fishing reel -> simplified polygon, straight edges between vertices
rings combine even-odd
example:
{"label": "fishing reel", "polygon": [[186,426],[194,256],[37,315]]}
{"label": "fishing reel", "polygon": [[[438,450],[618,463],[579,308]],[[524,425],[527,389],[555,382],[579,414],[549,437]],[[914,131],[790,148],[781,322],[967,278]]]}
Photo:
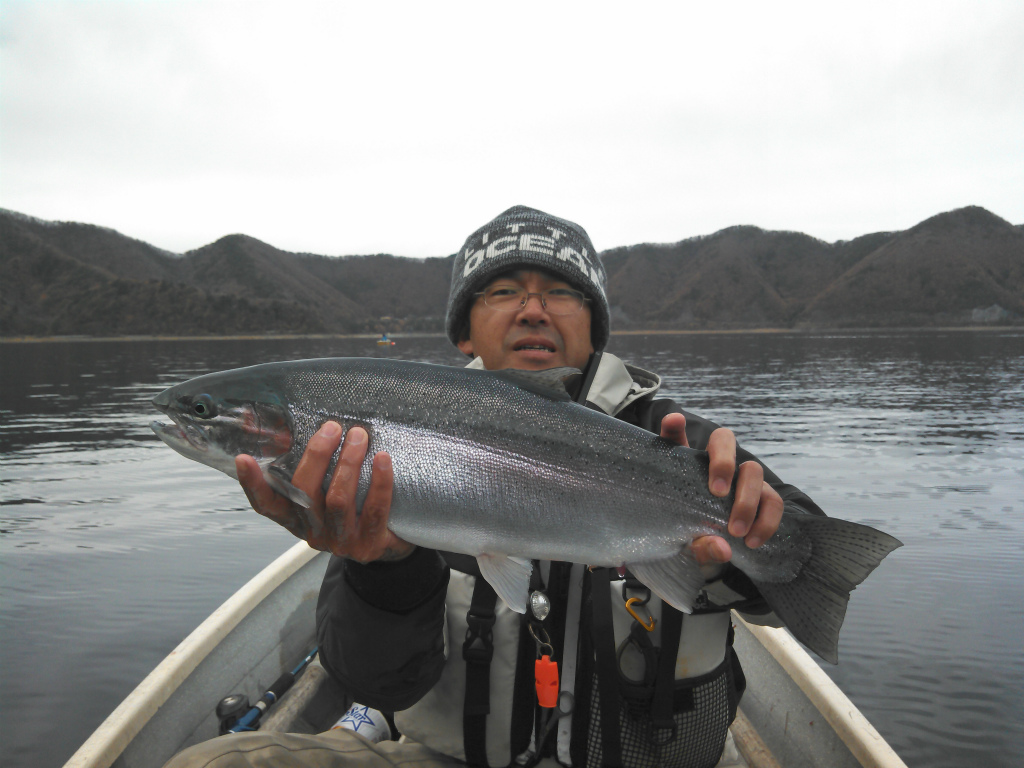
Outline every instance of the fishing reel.
{"label": "fishing reel", "polygon": [[225,696],[216,706],[216,713],[219,723],[219,735],[225,735],[232,727],[236,725],[237,721],[251,709],[248,696],[240,693]]}

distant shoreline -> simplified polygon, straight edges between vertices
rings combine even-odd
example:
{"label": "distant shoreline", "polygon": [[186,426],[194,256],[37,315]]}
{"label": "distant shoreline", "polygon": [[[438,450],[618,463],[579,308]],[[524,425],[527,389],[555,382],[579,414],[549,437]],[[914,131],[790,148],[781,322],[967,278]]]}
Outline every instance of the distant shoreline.
{"label": "distant shoreline", "polygon": [[[0,337],[0,344],[80,342],[177,341],[258,341],[324,339],[358,339],[375,340],[381,337],[377,334],[257,334],[235,335],[140,335],[106,336],[69,335],[57,336],[22,336]],[[612,336],[670,335],[802,334],[829,333],[878,333],[936,331],[995,332],[1011,330],[1024,330],[1024,326],[1018,325],[980,326],[935,326],[847,328],[822,327],[797,329],[785,328],[703,329],[627,330],[612,332]],[[415,338],[446,338],[444,333],[411,333],[389,334],[390,339],[396,341]]]}

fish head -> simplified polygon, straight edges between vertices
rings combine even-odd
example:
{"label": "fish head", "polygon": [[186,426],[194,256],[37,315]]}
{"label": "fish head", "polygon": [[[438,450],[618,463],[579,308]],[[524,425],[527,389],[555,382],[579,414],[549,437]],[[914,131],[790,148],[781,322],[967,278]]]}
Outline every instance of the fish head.
{"label": "fish head", "polygon": [[287,407],[272,395],[264,396],[258,390],[247,392],[229,387],[213,375],[201,377],[167,389],[153,399],[153,405],[171,419],[171,423],[153,422],[150,428],[169,446],[184,456],[234,476],[234,457],[241,454],[251,455],[263,464],[290,453],[293,443],[291,418]]}

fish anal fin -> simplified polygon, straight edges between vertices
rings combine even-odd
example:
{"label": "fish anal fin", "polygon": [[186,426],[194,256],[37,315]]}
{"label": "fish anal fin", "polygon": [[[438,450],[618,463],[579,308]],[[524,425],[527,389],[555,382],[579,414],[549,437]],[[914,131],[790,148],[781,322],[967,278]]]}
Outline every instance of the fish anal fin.
{"label": "fish anal fin", "polygon": [[684,613],[691,613],[700,591],[705,583],[705,578],[689,547],[685,547],[675,556],[659,560],[626,564],[632,574],[666,602]]}
{"label": "fish anal fin", "polygon": [[494,589],[497,595],[514,611],[523,615],[526,611],[532,567],[532,561],[524,559],[492,554],[482,554],[477,557],[478,566],[483,577]]}

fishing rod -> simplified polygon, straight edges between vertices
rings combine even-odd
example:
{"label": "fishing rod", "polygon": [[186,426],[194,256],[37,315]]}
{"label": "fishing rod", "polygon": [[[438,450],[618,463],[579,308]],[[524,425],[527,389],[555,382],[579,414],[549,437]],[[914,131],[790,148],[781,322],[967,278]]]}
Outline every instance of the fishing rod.
{"label": "fishing rod", "polygon": [[222,699],[215,708],[220,725],[219,730],[220,735],[258,730],[259,720],[269,707],[277,701],[293,684],[295,679],[309,664],[317,654],[319,648],[315,647],[293,670],[281,674],[255,704],[250,706],[248,698],[245,694],[232,694]]}

